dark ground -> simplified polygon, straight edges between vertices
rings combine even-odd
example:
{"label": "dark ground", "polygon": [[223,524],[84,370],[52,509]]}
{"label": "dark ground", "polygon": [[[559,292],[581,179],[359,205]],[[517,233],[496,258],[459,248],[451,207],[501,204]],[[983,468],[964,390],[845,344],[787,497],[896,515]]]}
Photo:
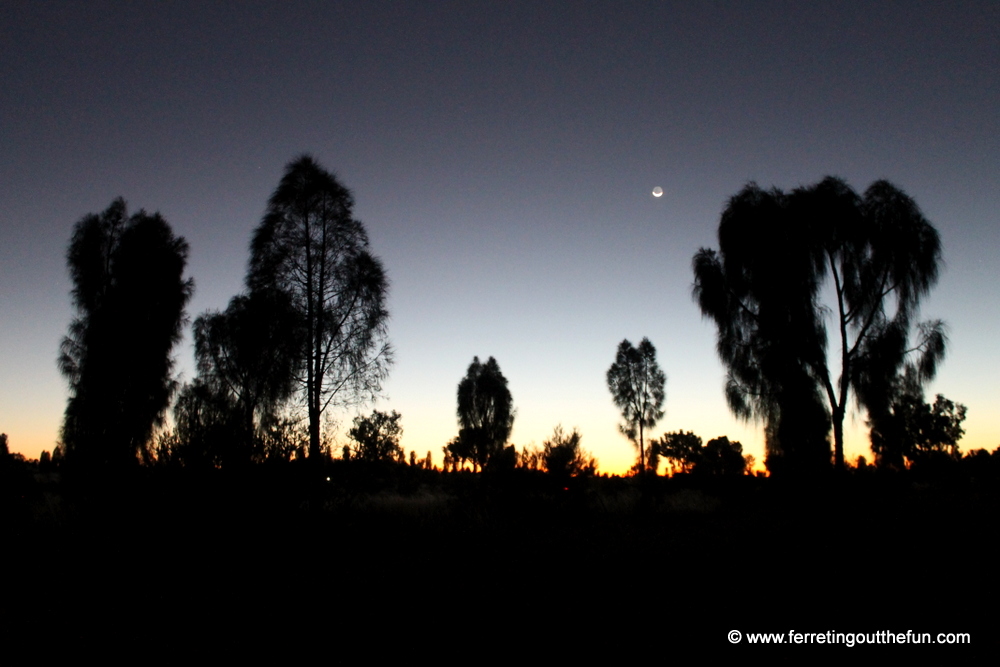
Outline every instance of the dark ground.
{"label": "dark ground", "polygon": [[[580,653],[596,648],[661,656],[674,651],[752,653],[762,647],[728,644],[728,631],[755,632],[971,632],[972,647],[937,647],[957,655],[994,655],[998,646],[998,523],[1000,499],[995,482],[971,479],[924,481],[901,477],[858,476],[791,486],[768,479],[657,479],[643,486],[629,479],[595,479],[564,489],[541,475],[479,476],[396,469],[348,470],[286,467],[231,474],[147,469],[113,479],[46,476],[7,488],[2,624],[5,644],[88,651],[114,647],[138,652],[203,647],[244,650],[262,643],[312,643],[377,652],[409,646],[441,655],[460,650]],[[889,654],[901,647],[805,646],[798,651]]]}

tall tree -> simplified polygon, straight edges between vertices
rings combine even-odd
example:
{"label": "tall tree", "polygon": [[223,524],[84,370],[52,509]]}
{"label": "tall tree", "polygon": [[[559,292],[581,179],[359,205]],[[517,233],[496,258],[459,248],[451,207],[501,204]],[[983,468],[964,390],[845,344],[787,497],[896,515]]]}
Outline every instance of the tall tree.
{"label": "tall tree", "polygon": [[301,324],[303,369],[299,378],[308,408],[310,458],[317,459],[321,450],[321,416],[331,404],[345,404],[370,399],[380,391],[391,361],[391,349],[387,339],[388,312],[386,308],[388,281],[380,261],[370,253],[368,236],[361,222],[354,218],[352,193],[307,155],[288,164],[284,176],[269,201],[265,215],[253,235],[247,285],[251,292],[276,290],[287,294]]}
{"label": "tall tree", "polygon": [[247,460],[252,456],[258,425],[273,419],[277,409],[293,394],[301,349],[299,318],[287,294],[281,291],[260,289],[247,295],[239,295],[233,298],[225,312],[207,312],[194,321],[195,351],[200,379],[207,390],[226,397],[239,413],[238,429],[228,435],[237,441],[234,456],[241,452]]}
{"label": "tall tree", "polygon": [[815,299],[819,284],[819,256],[808,229],[792,216],[786,194],[776,190],[764,190],[751,183],[731,199],[722,215],[718,231],[720,252],[702,248],[694,258],[694,295],[705,315],[715,320],[718,328],[717,350],[727,369],[725,396],[731,409],[738,417],[762,421],[765,425],[768,467],[776,473],[784,468],[803,470],[830,466],[829,419],[811,370],[825,350],[825,335]]}
{"label": "tall tree", "polygon": [[656,350],[648,338],[643,338],[637,349],[626,339],[619,344],[615,361],[607,372],[607,383],[615,404],[622,412],[623,422],[619,427],[620,432],[639,447],[639,471],[646,471],[644,440],[644,430],[653,427],[665,413],[662,409],[665,398],[665,387],[666,377],[656,361]]}
{"label": "tall tree", "polygon": [[508,388],[508,382],[501,372],[496,360],[491,356],[484,365],[475,356],[464,378],[460,381],[457,391],[457,413],[460,429],[458,438],[449,445],[453,455],[460,459],[471,458],[475,467],[485,468],[500,457],[511,432],[515,416],[511,394]]}
{"label": "tall tree", "polygon": [[840,351],[840,377],[833,384],[824,353],[815,371],[827,395],[831,410],[837,468],[844,467],[843,426],[850,390],[854,389],[857,402],[871,413],[883,413],[891,399],[911,351],[918,358],[909,363],[917,373],[913,376],[921,385],[933,378],[947,346],[942,321],[925,322],[917,327],[918,338],[911,349],[909,339],[920,302],[937,281],[941,259],[941,239],[912,198],[884,179],[873,183],[860,199],[842,180],[828,177],[814,187],[796,190],[795,196],[801,200],[801,217],[816,221],[818,241],[823,253],[823,275],[828,271],[834,287]]}
{"label": "tall tree", "polygon": [[[871,413],[885,412],[907,358],[915,354],[922,381],[932,378],[946,347],[942,323],[933,322],[918,326],[919,338],[913,346],[908,343],[920,301],[937,280],[940,252],[940,238],[910,197],[886,181],[877,181],[860,197],[840,179],[829,177],[814,186],[800,188],[787,195],[778,190],[764,191],[752,183],[730,200],[719,225],[720,253],[702,248],[694,258],[695,297],[705,315],[714,319],[719,329],[718,352],[728,369],[727,397],[734,412],[741,417],[762,419],[767,426],[769,468],[776,459],[806,467],[829,466],[828,431],[833,428],[835,465],[844,467],[843,423],[852,389],[856,402]],[[840,376],[834,381],[827,358],[828,334],[823,316],[832,311],[840,346]],[[820,304],[821,288],[829,277],[835,303],[829,310]]]}
{"label": "tall tree", "polygon": [[183,238],[175,237],[167,222],[158,214],[148,214],[141,210],[129,217],[125,201],[119,197],[104,213],[87,215],[76,224],[66,259],[74,286],[72,294],[77,316],[71,323],[68,336],[62,341],[59,366],[71,386],[62,435],[68,459],[89,464],[127,465],[134,462],[149,440],[153,427],[161,422],[173,390],[171,349],[179,340],[184,319],[184,308],[193,291],[193,280],[183,278],[189,248]]}

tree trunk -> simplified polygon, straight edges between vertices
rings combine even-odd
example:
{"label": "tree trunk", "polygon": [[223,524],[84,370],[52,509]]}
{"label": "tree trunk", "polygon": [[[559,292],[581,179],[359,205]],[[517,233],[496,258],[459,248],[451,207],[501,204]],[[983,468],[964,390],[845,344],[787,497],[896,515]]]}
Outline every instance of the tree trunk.
{"label": "tree trunk", "polygon": [[318,463],[320,456],[320,417],[318,405],[314,405],[311,400],[308,410],[309,414],[309,460]]}
{"label": "tree trunk", "polygon": [[645,465],[644,448],[644,434],[642,422],[640,421],[639,429],[640,441],[640,475],[645,475],[646,469]]}
{"label": "tree trunk", "polygon": [[835,470],[841,471],[845,470],[843,432],[843,423],[845,412],[844,407],[835,407],[832,416],[834,438]]}

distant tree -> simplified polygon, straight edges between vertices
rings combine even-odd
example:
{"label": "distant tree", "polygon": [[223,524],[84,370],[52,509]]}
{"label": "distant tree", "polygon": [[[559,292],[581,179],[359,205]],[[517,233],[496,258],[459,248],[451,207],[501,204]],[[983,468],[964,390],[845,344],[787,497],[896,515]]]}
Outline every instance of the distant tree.
{"label": "distant tree", "polygon": [[298,315],[285,293],[273,290],[258,290],[249,294],[234,297],[225,312],[206,312],[194,322],[195,352],[200,380],[210,391],[227,396],[239,416],[231,435],[237,447],[232,453],[236,455],[242,450],[244,460],[252,457],[259,429],[266,423],[273,422],[280,407],[293,393],[300,359],[301,345]]}
{"label": "distant tree", "polygon": [[527,470],[534,470],[536,471],[544,469],[544,450],[533,443],[524,446],[519,454],[518,459],[517,467]]}
{"label": "distant tree", "polygon": [[739,441],[730,442],[727,436],[721,436],[707,442],[701,450],[697,461],[693,469],[694,475],[719,476],[740,476],[744,474],[746,465],[742,452],[742,445]]}
{"label": "distant tree", "polygon": [[636,444],[640,453],[639,470],[646,470],[644,440],[644,430],[653,427],[664,414],[662,407],[665,397],[666,376],[657,364],[655,348],[647,338],[643,338],[637,349],[627,340],[623,340],[619,345],[615,361],[607,372],[607,384],[617,407],[621,410],[624,421],[619,427],[620,432]]}
{"label": "distant tree", "polygon": [[[512,429],[515,413],[507,380],[501,372],[495,359],[491,356],[484,365],[475,356],[465,376],[459,383],[457,393],[458,408],[457,412],[460,429],[459,436],[447,446],[454,459],[459,461],[472,460],[474,469],[485,468],[493,464],[499,464]],[[513,449],[504,461],[513,464],[517,461]]]}
{"label": "distant tree", "polygon": [[933,405],[925,403],[921,394],[912,392],[902,394],[893,402],[889,413],[871,422],[871,445],[878,464],[884,467],[904,468],[904,460],[911,464],[922,459],[944,456],[957,461],[961,457],[958,442],[964,434],[962,424],[968,411],[965,405],[955,403],[938,394]]}
{"label": "distant tree", "polygon": [[[382,461],[404,462],[404,453],[399,443],[403,430],[400,424],[401,415],[397,412],[386,413],[375,410],[369,417],[359,416],[355,417],[353,425],[349,432],[349,436],[355,444],[352,453],[351,459],[373,462]],[[414,463],[415,457],[411,456],[411,463]]]}
{"label": "distant tree", "polygon": [[666,459],[671,473],[690,473],[699,460],[702,449],[702,439],[692,432],[677,431],[665,433],[660,439],[651,442],[651,450],[656,451],[659,456]]}
{"label": "distant tree", "polygon": [[[936,282],[941,251],[938,234],[907,195],[886,181],[877,181],[860,197],[840,179],[828,177],[814,186],[799,188],[788,194],[750,184],[728,202],[719,225],[719,253],[703,248],[694,257],[694,295],[704,313],[718,324],[718,351],[728,370],[726,396],[735,415],[764,421],[768,445],[768,466],[785,465],[799,470],[829,468],[830,454],[828,435],[832,425],[834,436],[834,463],[843,469],[843,422],[852,389],[857,402],[870,412],[885,412],[890,387],[908,358],[916,353],[924,380],[931,378],[944,352],[945,341],[941,322],[924,323],[917,344],[907,344],[920,300]],[[827,360],[827,332],[823,314],[832,310],[840,347],[840,376],[834,381]],[[829,276],[835,303],[827,310],[820,303],[821,287]]]}
{"label": "distant tree", "polygon": [[118,198],[104,213],[87,215],[76,224],[66,259],[74,285],[72,294],[77,313],[61,346],[59,367],[70,383],[70,393],[62,433],[67,458],[78,463],[116,466],[134,464],[148,442],[154,426],[160,424],[174,388],[170,351],[180,338],[186,304],[193,291],[193,280],[183,278],[189,248],[183,238],[175,237],[166,221],[158,214],[136,213],[129,217],[124,200]]}
{"label": "distant tree", "polygon": [[576,428],[569,434],[564,433],[562,426],[558,424],[555,428],[551,438],[543,442],[542,457],[544,470],[551,475],[562,478],[594,475],[596,471],[596,460],[580,446],[582,436]]}
{"label": "distant tree", "polygon": [[464,469],[466,462],[472,460],[472,454],[471,443],[467,441],[463,441],[460,437],[455,437],[443,447],[445,471],[449,470],[456,471]]}
{"label": "distant tree", "polygon": [[273,290],[287,294],[301,324],[303,372],[300,382],[306,398],[309,426],[309,457],[317,460],[321,453],[321,417],[330,404],[347,404],[372,398],[380,391],[391,361],[391,349],[387,340],[388,313],[386,306],[388,283],[382,264],[369,250],[369,241],[363,224],[354,218],[352,193],[307,155],[288,164],[283,178],[269,201],[265,215],[253,235],[247,285],[251,293]]}

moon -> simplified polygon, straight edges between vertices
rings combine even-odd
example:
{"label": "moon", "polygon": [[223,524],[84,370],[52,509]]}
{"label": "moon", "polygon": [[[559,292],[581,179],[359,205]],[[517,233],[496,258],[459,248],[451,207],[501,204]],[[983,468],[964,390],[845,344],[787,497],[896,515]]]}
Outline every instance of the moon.
{"label": "moon", "polygon": [[651,191],[653,196],[658,198],[662,196],[663,194],[663,190],[661,187],[657,186]]}

